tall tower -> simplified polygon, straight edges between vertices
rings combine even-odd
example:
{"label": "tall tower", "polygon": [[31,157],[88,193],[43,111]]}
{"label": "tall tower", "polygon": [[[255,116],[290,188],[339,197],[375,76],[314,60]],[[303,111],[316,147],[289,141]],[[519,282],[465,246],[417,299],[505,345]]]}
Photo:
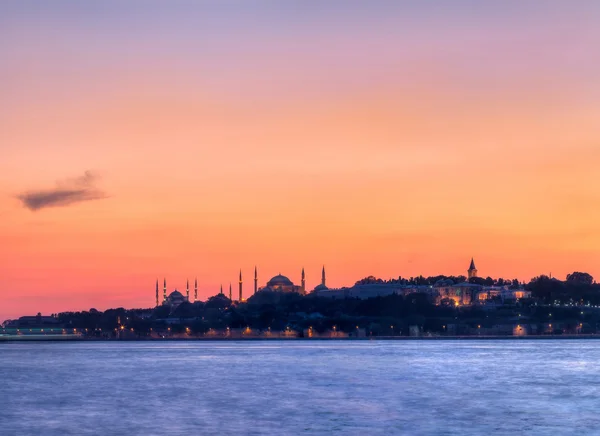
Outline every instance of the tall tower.
{"label": "tall tower", "polygon": [[165,303],[167,299],[167,287],[166,278],[164,279],[163,294],[163,303]]}
{"label": "tall tower", "polygon": [[243,285],[242,276],[242,272],[240,268],[239,279],[239,302],[241,303],[243,300],[243,296],[242,289]]}
{"label": "tall tower", "polygon": [[230,301],[234,301],[232,299],[232,285],[230,282],[229,291],[229,297]]}
{"label": "tall tower", "polygon": [[198,285],[197,278],[195,279],[194,292],[194,302],[198,301],[197,300],[198,294]]}
{"label": "tall tower", "polygon": [[186,282],[186,298],[188,302],[190,301],[189,296],[189,279],[187,279]]}
{"label": "tall tower", "polygon": [[254,278],[254,293],[256,293],[258,288],[257,281],[258,283],[257,268],[255,265]]}
{"label": "tall tower", "polygon": [[301,279],[301,288],[303,293],[305,293],[305,272],[304,268],[302,268]]}
{"label": "tall tower", "polygon": [[326,286],[326,277],[325,268],[323,265],[322,272],[322,286]]}
{"label": "tall tower", "polygon": [[159,282],[157,278],[156,283],[156,307],[160,306],[159,305]]}
{"label": "tall tower", "polygon": [[473,258],[472,258],[469,269],[468,270],[468,277],[469,279],[477,277],[477,270],[475,266]]}
{"label": "tall tower", "polygon": [[220,290],[220,294],[223,295],[223,288],[221,283]]}

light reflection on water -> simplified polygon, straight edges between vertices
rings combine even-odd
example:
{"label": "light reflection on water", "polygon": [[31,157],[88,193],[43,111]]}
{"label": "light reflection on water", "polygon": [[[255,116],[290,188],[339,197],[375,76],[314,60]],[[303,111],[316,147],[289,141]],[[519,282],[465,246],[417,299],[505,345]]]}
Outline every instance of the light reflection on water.
{"label": "light reflection on water", "polygon": [[26,343],[0,344],[0,435],[79,435],[280,434],[408,434],[412,435],[509,434],[556,435],[561,434],[600,434],[600,421],[597,410],[600,393],[600,340],[472,340],[464,341],[364,341],[172,342]]}

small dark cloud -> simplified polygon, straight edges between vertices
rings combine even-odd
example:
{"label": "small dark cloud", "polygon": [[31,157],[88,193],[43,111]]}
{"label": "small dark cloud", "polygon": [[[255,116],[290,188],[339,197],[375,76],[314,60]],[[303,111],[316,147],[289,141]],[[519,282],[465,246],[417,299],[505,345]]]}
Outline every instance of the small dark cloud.
{"label": "small dark cloud", "polygon": [[32,211],[37,211],[45,208],[56,207],[64,207],[82,202],[102,199],[107,198],[106,193],[96,188],[95,183],[99,178],[91,172],[87,170],[83,176],[57,183],[55,188],[45,190],[29,191],[17,195],[23,206]]}

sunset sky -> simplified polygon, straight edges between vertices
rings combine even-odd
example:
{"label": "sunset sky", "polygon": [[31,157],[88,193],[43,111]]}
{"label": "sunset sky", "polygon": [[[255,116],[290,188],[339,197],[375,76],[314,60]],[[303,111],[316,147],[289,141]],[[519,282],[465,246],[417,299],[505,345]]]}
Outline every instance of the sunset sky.
{"label": "sunset sky", "polygon": [[185,280],[198,277],[201,299],[209,297],[244,273],[246,296],[251,292],[253,267],[258,265],[260,286],[279,271],[299,284],[301,267],[306,269],[309,290],[319,283],[321,265],[326,265],[329,287],[350,285],[366,275],[388,277],[465,273],[472,255],[482,276],[528,279],[545,272],[561,278],[576,269],[600,277],[600,1],[499,1],[179,1],[37,1],[9,0],[0,2],[0,282],[2,289],[0,320],[37,312],[153,306],[155,280],[166,277],[170,290],[185,288]]}

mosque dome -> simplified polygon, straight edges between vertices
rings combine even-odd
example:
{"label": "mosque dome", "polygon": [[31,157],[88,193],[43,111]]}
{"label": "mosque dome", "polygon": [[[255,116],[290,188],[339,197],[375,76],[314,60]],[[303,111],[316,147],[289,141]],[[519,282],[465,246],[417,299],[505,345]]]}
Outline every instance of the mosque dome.
{"label": "mosque dome", "polygon": [[175,290],[169,296],[169,298],[183,298],[183,296],[179,291]]}
{"label": "mosque dome", "polygon": [[278,275],[274,277],[267,283],[267,286],[271,287],[286,286],[293,286],[293,284],[290,279],[282,275]]}
{"label": "mosque dome", "polygon": [[325,291],[329,289],[328,287],[322,284],[320,284],[314,288],[314,291]]}

